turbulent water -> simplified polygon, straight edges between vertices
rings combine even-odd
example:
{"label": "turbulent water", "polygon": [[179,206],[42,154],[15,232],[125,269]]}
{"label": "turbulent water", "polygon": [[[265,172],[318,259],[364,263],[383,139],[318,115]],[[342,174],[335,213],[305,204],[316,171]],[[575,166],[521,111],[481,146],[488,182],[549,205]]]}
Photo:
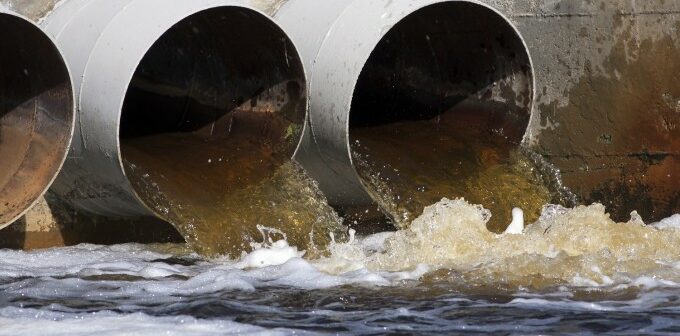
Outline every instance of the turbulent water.
{"label": "turbulent water", "polygon": [[408,229],[362,237],[352,236],[331,242],[327,257],[310,258],[262,226],[263,240],[249,253],[237,259],[204,260],[184,245],[127,245],[105,246],[85,245],[28,252],[0,250],[0,334],[78,335],[83,334],[166,334],[173,335],[342,333],[351,334],[488,332],[510,334],[576,333],[663,334],[680,332],[680,240],[680,214],[647,226],[634,214],[628,223],[613,223],[600,204],[569,209],[546,205],[539,220],[517,235],[497,235],[486,229],[491,212],[464,200],[443,200],[425,210]]}
{"label": "turbulent water", "polygon": [[[397,122],[376,126],[354,128],[352,135],[353,162],[367,190],[385,212],[389,214],[397,228],[405,228],[420,215],[425,207],[438,201],[443,197],[458,197],[464,195],[471,202],[482,204],[495,214],[486,225],[493,232],[503,232],[511,217],[510,211],[516,206],[522,207],[528,220],[535,221],[539,216],[543,205],[547,203],[571,204],[570,199],[564,199],[556,182],[545,178],[551,176],[550,167],[544,162],[536,162],[540,156],[535,156],[520,147],[521,133],[508,126],[492,126],[486,119],[502,119],[498,116],[483,118],[478,117],[489,111],[468,110],[445,113],[429,120]],[[477,119],[486,120],[481,125]]]}
{"label": "turbulent water", "polygon": [[[128,173],[137,191],[160,216],[173,224],[194,250],[205,256],[213,257],[223,255],[238,256],[260,237],[257,226],[262,225],[278,230],[285,229],[288,241],[317,255],[329,241],[329,232],[341,236],[345,230],[342,220],[328,204],[318,186],[297,163],[279,155],[273,154],[247,141],[238,141],[230,146],[219,142],[208,145],[205,141],[182,135],[170,140],[142,138],[133,146],[126,147],[127,156],[131,161],[126,162]],[[200,145],[181,148],[176,143],[192,144],[192,141],[201,141]],[[175,151],[167,153],[166,148],[175,146]],[[195,153],[203,146],[206,153]]]}

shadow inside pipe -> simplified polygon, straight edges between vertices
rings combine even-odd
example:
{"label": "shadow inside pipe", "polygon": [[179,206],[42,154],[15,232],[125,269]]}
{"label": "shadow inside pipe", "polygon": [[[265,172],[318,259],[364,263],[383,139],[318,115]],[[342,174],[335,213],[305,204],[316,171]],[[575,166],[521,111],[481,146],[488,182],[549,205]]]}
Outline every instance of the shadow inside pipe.
{"label": "shadow inside pipe", "polygon": [[312,231],[316,244],[328,239],[327,227],[338,227],[339,218],[327,204],[315,185],[291,159],[298,145],[302,133],[306,111],[306,86],[302,65],[291,42],[279,28],[259,13],[236,7],[221,7],[198,13],[177,24],[160,38],[147,53],[137,69],[125,99],[120,128],[121,153],[126,173],[140,199],[158,215],[172,223],[196,250],[205,255],[230,254],[237,257],[253,240],[261,240],[258,225],[283,231],[291,243],[303,248],[314,248],[309,236]]}
{"label": "shadow inside pipe", "polygon": [[6,14],[0,14],[0,65],[0,228],[25,210],[40,196],[56,174],[66,153],[71,134],[73,115],[73,99],[69,74],[59,52],[48,38],[36,27],[22,19]]}
{"label": "shadow inside pipe", "polygon": [[533,175],[531,163],[517,152],[530,119],[533,91],[531,63],[523,42],[511,25],[497,13],[480,5],[463,2],[450,2],[428,6],[409,15],[392,28],[377,45],[363,69],[355,89],[350,116],[350,138],[354,164],[367,190],[400,228],[406,226],[428,206],[446,197],[462,197],[491,209],[494,215],[488,227],[494,231],[502,231],[511,220],[510,211],[516,205],[529,213],[529,219],[535,219],[543,205],[551,200],[549,193]]}

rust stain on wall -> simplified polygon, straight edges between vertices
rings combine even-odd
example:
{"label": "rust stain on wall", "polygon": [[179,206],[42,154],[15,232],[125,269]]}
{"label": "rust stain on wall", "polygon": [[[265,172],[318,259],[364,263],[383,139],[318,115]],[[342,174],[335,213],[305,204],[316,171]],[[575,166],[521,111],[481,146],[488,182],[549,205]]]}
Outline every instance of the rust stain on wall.
{"label": "rust stain on wall", "polygon": [[[634,24],[624,27],[623,33],[615,38],[615,47],[602,65],[585,64],[585,73],[567,94],[568,104],[560,108],[557,101],[539,106],[542,126],[549,122],[557,126],[554,130],[542,134],[538,147],[539,151],[562,170],[565,184],[578,194],[584,203],[601,202],[607,205],[613,217],[618,220],[627,219],[632,210],[636,210],[647,220],[658,220],[680,211],[680,47],[676,44],[680,39],[676,25],[675,35],[663,34],[654,38],[639,39]],[[618,27],[627,25],[618,16],[615,22]]]}

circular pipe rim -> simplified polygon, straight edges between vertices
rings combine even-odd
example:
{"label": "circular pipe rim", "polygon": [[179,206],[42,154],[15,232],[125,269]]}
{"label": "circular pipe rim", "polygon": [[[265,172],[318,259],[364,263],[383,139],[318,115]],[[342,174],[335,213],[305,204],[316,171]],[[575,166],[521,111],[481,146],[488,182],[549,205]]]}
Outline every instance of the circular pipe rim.
{"label": "circular pipe rim", "polygon": [[71,109],[69,127],[63,154],[55,167],[55,171],[45,186],[30,204],[25,209],[5,223],[0,223],[0,229],[3,229],[12,224],[28,213],[40,200],[50,188],[60,173],[68,156],[73,139],[77,112],[75,87],[72,73],[68,64],[65,59],[64,55],[52,37],[43,31],[36,23],[24,16],[8,9],[0,5],[0,15],[9,15],[21,20],[36,30],[49,42],[65,71],[69,86],[69,91],[71,98]]}
{"label": "circular pipe rim", "polygon": [[[157,217],[165,218],[150,207],[146,203],[131,184],[123,162],[120,137],[120,130],[123,107],[128,88],[142,59],[150,50],[155,42],[175,25],[195,14],[219,8],[231,7],[251,12],[270,22],[286,38],[296,53],[296,57],[303,68],[304,66],[295,44],[288,34],[270,17],[258,9],[237,2],[218,0],[210,0],[199,2],[174,1],[169,5],[167,0],[150,1],[133,1],[120,12],[115,15],[99,37],[93,48],[83,72],[83,78],[79,99],[79,106],[84,110],[107,107],[108,115],[115,115],[115,139],[108,139],[115,149],[115,153],[105,153],[115,156],[115,169],[121,173],[125,181],[125,187],[140,208],[137,215],[151,214]],[[92,90],[96,90],[88,79],[93,71],[97,72],[100,68],[93,61],[102,61],[104,55],[109,55],[110,50],[115,50],[115,46],[124,47],[128,44],[115,39],[118,26],[129,28],[125,21],[132,25],[136,22],[129,17],[146,12],[145,8],[150,10],[158,7],[159,3],[176,9],[171,16],[167,12],[160,18],[163,22],[154,26],[146,32],[146,35],[152,34],[154,38],[146,39],[134,52],[135,57],[128,57],[124,74],[120,71],[114,75],[115,79],[98,80],[98,82],[115,82],[113,86],[117,89],[113,95],[119,98],[116,102],[111,104],[103,103]],[[295,155],[301,144],[302,136],[300,136],[291,157]],[[305,98],[305,113],[308,114],[309,99]],[[182,4],[186,7],[180,12],[174,4]],[[304,70],[302,72],[303,80],[307,80]],[[96,86],[103,83],[95,83]]]}
{"label": "circular pipe rim", "polygon": [[[353,173],[352,177],[361,187],[368,197],[368,192],[357,171],[351,151],[350,135],[350,111],[354,94],[359,77],[371,55],[380,42],[391,29],[408,16],[428,6],[444,3],[466,3],[482,7],[500,18],[510,27],[521,44],[529,62],[529,71],[531,87],[531,96],[528,106],[529,116],[528,125],[522,138],[522,144],[530,141],[533,135],[530,127],[535,123],[535,98],[536,83],[533,60],[525,39],[515,25],[502,13],[494,7],[476,0],[384,0],[383,11],[375,11],[376,16],[388,22],[382,23],[378,20],[363,20],[362,31],[380,31],[378,35],[354,34],[343,33],[343,27],[352,23],[358,13],[367,13],[365,5],[379,7],[378,2],[368,3],[361,0],[355,0],[345,8],[330,28],[316,56],[316,66],[335,68],[340,64],[332,51],[339,49],[336,44],[343,42],[339,40],[348,36],[352,37],[358,46],[368,45],[372,48],[355,48],[362,50],[353,61],[360,63],[360,67],[351,68],[345,64],[352,72],[348,79],[343,81],[340,87],[347,91],[341,93],[342,101],[329,102],[323,99],[320,104],[314,97],[320,91],[324,92],[329,90],[313,89],[329,72],[317,68],[312,69],[309,81],[311,86],[310,97],[310,110],[309,117],[315,139],[327,139],[326,135],[331,127],[315,121],[319,116],[329,115],[323,111],[328,108],[337,109],[336,103],[340,103],[345,112],[331,114],[342,119],[343,127],[342,142],[331,143],[333,154],[342,154],[335,159],[344,160]],[[339,205],[354,205],[355,203],[348,199],[342,199]],[[385,11],[392,7],[398,7],[389,12],[393,15],[386,15]],[[326,130],[321,132],[313,131],[319,127]],[[348,84],[349,90],[343,87]],[[318,134],[325,134],[321,138]],[[336,83],[333,88],[338,88]]]}

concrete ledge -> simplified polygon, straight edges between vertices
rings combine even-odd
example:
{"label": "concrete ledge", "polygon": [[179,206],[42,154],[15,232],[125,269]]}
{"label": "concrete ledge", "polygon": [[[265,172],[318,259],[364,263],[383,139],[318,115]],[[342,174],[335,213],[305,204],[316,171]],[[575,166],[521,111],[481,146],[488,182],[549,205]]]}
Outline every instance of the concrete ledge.
{"label": "concrete ledge", "polygon": [[77,212],[61,202],[55,195],[48,193],[22,218],[4,230],[0,234],[0,248],[37,249],[58,246],[68,246],[82,243],[105,244],[111,244],[131,242],[142,243],[160,243],[181,242],[185,241],[170,224],[154,218],[121,219],[97,217],[89,214]]}

